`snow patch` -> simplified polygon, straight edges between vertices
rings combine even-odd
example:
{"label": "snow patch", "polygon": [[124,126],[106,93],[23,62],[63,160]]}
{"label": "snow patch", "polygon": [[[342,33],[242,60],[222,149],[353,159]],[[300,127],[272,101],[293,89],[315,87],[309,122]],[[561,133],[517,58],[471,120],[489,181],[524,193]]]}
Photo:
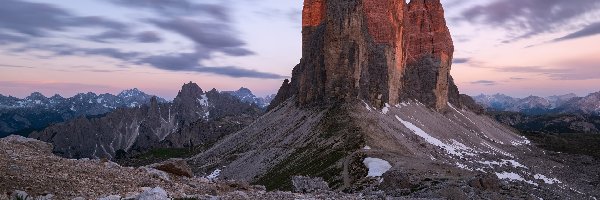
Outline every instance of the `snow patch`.
{"label": "snow patch", "polygon": [[388,113],[390,109],[390,105],[387,103],[385,103],[385,107],[383,108],[382,109],[382,114],[387,114]]}
{"label": "snow patch", "polygon": [[478,163],[489,166],[490,168],[494,168],[493,165],[500,166],[511,166],[514,168],[523,168],[528,169],[528,167],[514,160],[508,160],[502,159],[501,162],[493,161],[478,161]]}
{"label": "snow patch", "polygon": [[503,172],[501,173],[495,173],[498,178],[501,179],[505,179],[511,181],[520,181],[528,183],[533,185],[537,186],[539,185],[533,182],[534,181],[525,180],[524,178],[517,174],[512,172]]}
{"label": "snow patch", "polygon": [[562,183],[562,182],[555,178],[549,178],[541,174],[538,174],[534,175],[534,178],[539,180],[543,180],[546,184],[549,184]]}
{"label": "snow patch", "polygon": [[519,168],[519,167],[527,169],[529,168],[525,166],[514,160],[503,160],[505,159],[501,160],[505,163],[509,163],[515,168]]}
{"label": "snow patch", "polygon": [[218,178],[220,174],[221,170],[219,169],[214,170],[211,174],[210,174],[207,176],[205,177],[210,180],[214,180]]}
{"label": "snow patch", "polygon": [[435,146],[437,146],[445,150],[450,154],[455,156],[462,157],[466,154],[467,155],[474,155],[469,153],[460,152],[457,150],[461,150],[449,145],[448,145],[444,143],[440,140],[436,138],[433,137],[418,127],[411,123],[407,121],[402,120],[401,118],[396,115],[395,117],[406,127],[429,143]]}
{"label": "snow patch", "polygon": [[364,101],[362,102],[366,105],[365,106],[368,111],[372,111],[371,107],[365,102]]}
{"label": "snow patch", "polygon": [[462,164],[458,162],[456,162],[456,166],[462,169],[465,169],[469,171],[473,171],[474,170],[470,168],[466,165]]}
{"label": "snow patch", "polygon": [[198,99],[198,102],[203,106],[207,107],[209,106],[208,101],[208,96],[207,98],[206,94],[202,94],[200,99]]}
{"label": "snow patch", "polygon": [[472,120],[457,109],[451,104],[449,103],[447,103],[448,106],[464,117],[468,120],[473,124],[477,124],[476,123],[472,121]]}
{"label": "snow patch", "polygon": [[392,168],[392,167],[389,162],[382,159],[367,157],[369,158],[365,158],[363,162],[368,169],[368,173],[367,177],[379,177],[381,176],[390,169]]}
{"label": "snow patch", "polygon": [[366,150],[370,150],[371,148],[371,147],[367,145],[368,146],[366,146],[362,149]]}

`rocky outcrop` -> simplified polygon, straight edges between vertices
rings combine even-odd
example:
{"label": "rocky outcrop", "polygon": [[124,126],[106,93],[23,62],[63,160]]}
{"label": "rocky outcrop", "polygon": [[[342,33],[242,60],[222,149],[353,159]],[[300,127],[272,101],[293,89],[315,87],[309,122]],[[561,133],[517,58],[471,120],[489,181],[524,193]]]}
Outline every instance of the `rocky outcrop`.
{"label": "rocky outcrop", "polygon": [[303,20],[303,57],[299,65],[294,68],[291,83],[292,94],[296,96],[300,105],[325,105],[359,99],[363,99],[373,104],[382,106],[386,102],[397,104],[403,58],[403,44],[402,40],[403,28],[403,11],[404,3],[397,1],[359,1],[323,0],[321,1],[305,1]]}
{"label": "rocky outcrop", "polygon": [[255,105],[244,103],[234,96],[214,90],[205,92],[196,84],[191,82],[184,85],[172,103],[159,103],[156,98],[152,98],[149,105],[136,108],[119,109],[104,116],[92,118],[80,118],[64,123],[53,125],[39,132],[32,133],[30,137],[49,142],[54,144],[54,152],[62,156],[70,158],[103,158],[114,159],[118,151],[120,156],[140,154],[154,148],[179,148],[196,146],[211,143],[226,135],[239,130],[249,124],[263,112]]}
{"label": "rocky outcrop", "polygon": [[278,92],[274,98],[271,102],[267,109],[267,111],[269,111],[275,108],[280,105],[292,96],[291,86],[288,79],[285,79],[282,85],[278,91]]}
{"label": "rocky outcrop", "polygon": [[51,153],[52,145],[44,142],[19,136],[10,136],[0,139],[0,199],[124,199],[146,200],[153,199],[262,199],[269,200],[292,199],[364,199],[363,195],[346,194],[328,191],[309,194],[299,194],[288,192],[266,192],[263,186],[249,185],[245,182],[210,180],[203,177],[182,177],[166,175],[168,178],[159,177],[144,168],[122,167],[109,161],[83,159],[79,160],[61,158]]}
{"label": "rocky outcrop", "polygon": [[[303,17],[303,48],[301,62],[293,69],[289,90],[279,95],[279,99],[295,97],[299,106],[332,105],[337,103],[362,100],[381,109],[385,104],[395,105],[403,101],[417,100],[439,111],[446,110],[449,102],[461,108],[458,89],[454,84],[450,72],[453,55],[453,46],[451,37],[445,21],[443,8],[439,0],[424,0],[412,1],[407,5],[404,1],[386,0],[306,0],[304,4]],[[282,101],[272,103],[271,108],[278,106]]]}
{"label": "rocky outcrop", "polygon": [[403,98],[415,99],[429,106],[434,107],[438,110],[442,110],[446,108],[449,101],[450,92],[455,92],[453,102],[458,103],[457,95],[459,91],[450,91],[450,87],[455,87],[450,76],[450,72],[452,61],[454,48],[451,36],[445,21],[443,8],[439,0],[413,0],[408,4],[407,15],[407,52],[406,75],[403,81],[405,90],[403,94]]}
{"label": "rocky outcrop", "polygon": [[[54,124],[71,120],[78,117],[102,115],[113,111],[119,108],[138,107],[144,105],[148,105],[152,96],[145,93],[137,89],[131,89],[123,91],[117,95],[107,94],[96,94],[91,92],[85,93],[80,93],[72,97],[64,98],[57,94],[48,98],[39,92],[35,92],[23,99],[16,98],[11,96],[7,97],[0,95],[0,138],[13,134],[28,136],[33,131],[40,130]],[[167,101],[161,98],[157,98],[157,102],[164,103]]]}
{"label": "rocky outcrop", "polygon": [[159,163],[153,164],[147,167],[149,167],[154,168],[171,174],[179,176],[192,177],[194,176],[190,167],[185,160],[181,159],[172,159]]}
{"label": "rocky outcrop", "polygon": [[294,186],[294,190],[295,192],[304,193],[309,193],[321,191],[329,191],[330,189],[327,182],[326,182],[321,178],[315,178],[300,176],[296,176],[292,177],[292,185]]}

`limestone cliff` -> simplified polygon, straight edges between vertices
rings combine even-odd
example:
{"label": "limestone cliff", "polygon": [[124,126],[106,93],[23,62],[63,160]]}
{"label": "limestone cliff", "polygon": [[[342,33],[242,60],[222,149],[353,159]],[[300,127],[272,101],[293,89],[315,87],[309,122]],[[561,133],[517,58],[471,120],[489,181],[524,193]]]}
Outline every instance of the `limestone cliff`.
{"label": "limestone cliff", "polygon": [[[394,105],[406,100],[417,100],[439,111],[447,109],[447,102],[460,105],[458,90],[455,86],[450,75],[453,47],[451,36],[445,22],[443,9],[439,0],[425,0],[413,1],[407,5],[404,1],[388,0],[306,0],[304,4],[302,24],[303,48],[301,61],[293,70],[289,90],[278,95],[278,99],[287,99],[294,96],[300,106],[325,105],[356,100],[362,100],[376,107],[382,107],[387,103]],[[270,108],[276,107],[279,102],[275,102]]]}

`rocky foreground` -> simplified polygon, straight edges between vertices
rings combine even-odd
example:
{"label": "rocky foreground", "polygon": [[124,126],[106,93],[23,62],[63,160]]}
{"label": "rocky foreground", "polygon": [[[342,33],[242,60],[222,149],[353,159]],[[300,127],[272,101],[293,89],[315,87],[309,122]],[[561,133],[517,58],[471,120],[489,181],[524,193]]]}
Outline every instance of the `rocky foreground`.
{"label": "rocky foreground", "polygon": [[[179,165],[159,164],[141,168],[122,167],[110,161],[82,159],[78,160],[61,158],[52,154],[52,146],[47,143],[18,136],[10,136],[0,140],[0,199],[20,199],[16,196],[25,197],[29,199],[179,199],[319,199],[364,199],[361,196],[324,191],[308,194],[303,194],[287,192],[266,192],[263,186],[252,186],[241,182],[212,180],[202,177],[190,177],[189,168],[185,165]],[[166,171],[154,169],[159,168]]]}

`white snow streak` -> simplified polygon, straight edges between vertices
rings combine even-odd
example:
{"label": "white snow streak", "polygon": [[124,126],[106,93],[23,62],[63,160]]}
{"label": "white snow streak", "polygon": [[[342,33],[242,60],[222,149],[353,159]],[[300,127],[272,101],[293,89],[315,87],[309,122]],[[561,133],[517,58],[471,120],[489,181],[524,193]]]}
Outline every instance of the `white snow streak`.
{"label": "white snow streak", "polygon": [[364,101],[362,102],[366,105],[365,106],[368,111],[372,111],[371,107],[365,102]]}
{"label": "white snow streak", "polygon": [[532,181],[530,181],[526,180],[519,175],[515,173],[511,172],[504,172],[500,173],[495,173],[498,178],[501,179],[505,179],[511,181],[522,181],[536,186],[539,184],[537,184]]}
{"label": "white snow streak", "polygon": [[208,103],[208,99],[206,95],[207,94],[203,94],[199,100],[198,98],[198,101],[201,105],[206,107],[210,105]]}
{"label": "white snow streak", "polygon": [[545,176],[540,174],[536,174],[535,176],[534,174],[534,178],[539,180],[543,180],[546,184],[549,184],[562,183],[562,182],[555,178],[549,178]]}
{"label": "white snow streak", "polygon": [[383,108],[382,109],[382,114],[387,114],[388,113],[390,109],[390,105],[387,103],[385,103],[385,107]]}
{"label": "white snow streak", "polygon": [[463,156],[463,152],[458,152],[457,149],[452,146],[448,145],[444,143],[438,139],[433,137],[418,127],[411,123],[407,121],[402,120],[401,118],[396,115],[395,117],[406,127],[422,138],[429,143],[435,146],[437,146],[447,151],[449,154],[461,157]]}
{"label": "white snow streak", "polygon": [[221,170],[219,169],[214,170],[211,174],[210,174],[207,176],[206,177],[207,179],[212,180],[216,179],[220,174]]}

